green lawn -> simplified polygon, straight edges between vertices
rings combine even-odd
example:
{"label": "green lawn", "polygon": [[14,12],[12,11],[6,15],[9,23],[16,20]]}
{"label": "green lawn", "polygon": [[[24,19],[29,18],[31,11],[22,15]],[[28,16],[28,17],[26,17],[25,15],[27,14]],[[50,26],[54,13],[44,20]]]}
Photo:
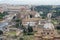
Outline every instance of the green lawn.
{"label": "green lawn", "polygon": [[15,37],[16,33],[15,31],[9,31],[8,34],[10,35],[14,35]]}
{"label": "green lawn", "polygon": [[34,35],[25,35],[23,36],[24,40],[34,40]]}
{"label": "green lawn", "polygon": [[58,30],[57,31],[60,35],[60,30]]}
{"label": "green lawn", "polygon": [[57,20],[52,20],[53,25],[54,24],[58,24]]}

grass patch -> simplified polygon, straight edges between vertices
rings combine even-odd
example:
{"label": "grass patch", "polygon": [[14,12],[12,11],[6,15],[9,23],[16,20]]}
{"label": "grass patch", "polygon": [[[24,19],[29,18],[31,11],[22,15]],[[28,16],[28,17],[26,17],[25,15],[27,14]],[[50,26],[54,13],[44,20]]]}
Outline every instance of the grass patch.
{"label": "grass patch", "polygon": [[34,36],[32,35],[24,35],[23,38],[25,40],[34,40]]}
{"label": "grass patch", "polygon": [[8,34],[10,35],[14,35],[15,37],[16,33],[15,31],[9,31]]}
{"label": "grass patch", "polygon": [[57,30],[58,34],[60,34],[60,30]]}
{"label": "grass patch", "polygon": [[57,20],[52,20],[51,22],[54,24],[58,24]]}

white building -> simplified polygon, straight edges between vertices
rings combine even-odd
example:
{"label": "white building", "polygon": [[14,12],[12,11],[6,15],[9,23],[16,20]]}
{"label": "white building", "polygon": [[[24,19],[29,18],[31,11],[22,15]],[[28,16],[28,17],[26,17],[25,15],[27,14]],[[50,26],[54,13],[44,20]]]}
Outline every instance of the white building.
{"label": "white building", "polygon": [[54,25],[51,23],[46,23],[45,25],[44,23],[44,28],[47,29],[54,29]]}

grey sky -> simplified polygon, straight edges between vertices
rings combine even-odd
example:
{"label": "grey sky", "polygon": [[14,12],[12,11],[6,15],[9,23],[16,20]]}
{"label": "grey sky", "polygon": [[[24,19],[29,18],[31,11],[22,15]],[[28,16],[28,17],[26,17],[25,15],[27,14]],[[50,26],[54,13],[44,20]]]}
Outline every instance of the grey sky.
{"label": "grey sky", "polygon": [[4,3],[11,4],[27,4],[38,5],[60,5],[60,0],[0,0],[0,3]]}

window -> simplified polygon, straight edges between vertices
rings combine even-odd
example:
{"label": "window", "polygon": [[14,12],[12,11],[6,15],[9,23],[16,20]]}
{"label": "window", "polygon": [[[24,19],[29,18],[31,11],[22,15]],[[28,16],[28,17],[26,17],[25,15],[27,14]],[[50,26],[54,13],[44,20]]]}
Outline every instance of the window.
{"label": "window", "polygon": [[46,34],[49,35],[49,33]]}
{"label": "window", "polygon": [[31,18],[34,16],[30,15],[30,19]]}
{"label": "window", "polygon": [[52,32],[51,34],[53,34]]}

